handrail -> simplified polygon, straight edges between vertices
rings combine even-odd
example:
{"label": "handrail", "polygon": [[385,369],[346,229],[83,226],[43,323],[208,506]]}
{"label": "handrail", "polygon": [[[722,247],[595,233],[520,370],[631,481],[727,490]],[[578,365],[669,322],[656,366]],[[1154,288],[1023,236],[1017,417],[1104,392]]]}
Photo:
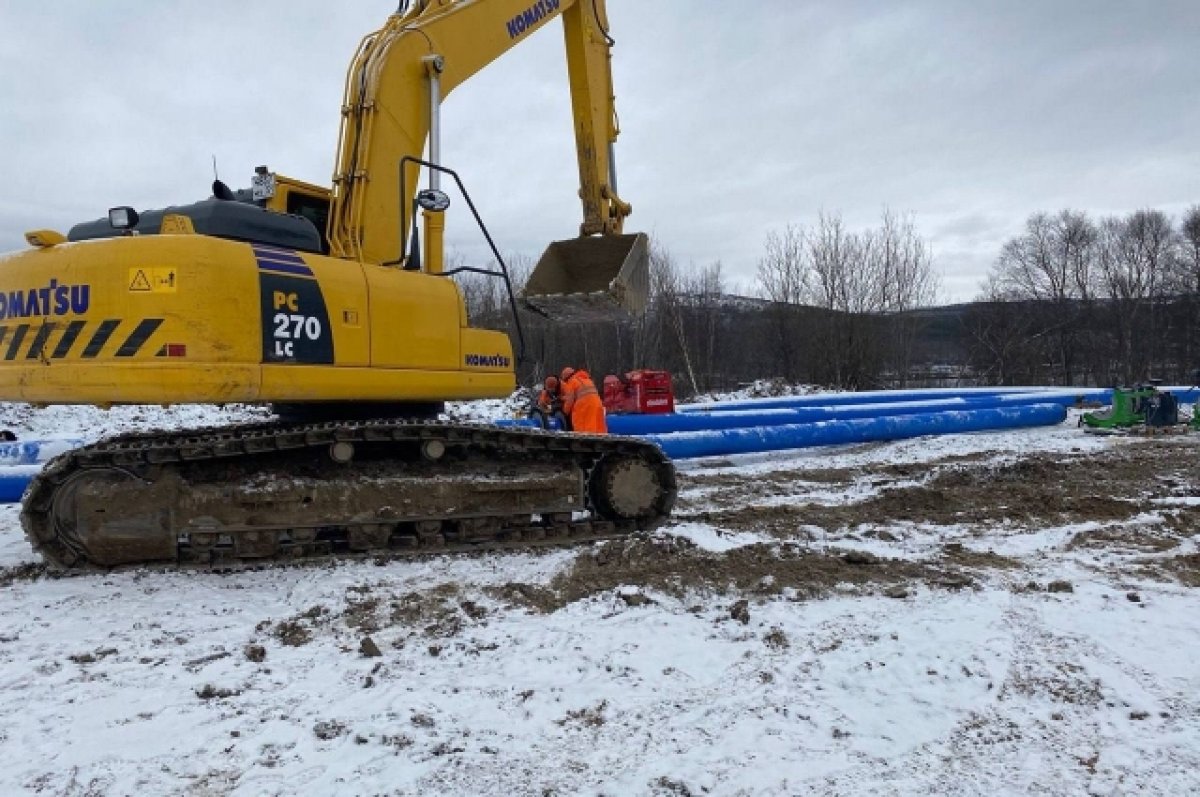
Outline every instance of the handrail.
{"label": "handrail", "polygon": [[[406,185],[405,164],[411,162],[453,177],[502,271],[497,272],[470,266],[465,266],[441,272],[441,276],[450,276],[462,272],[469,272],[502,278],[507,291],[518,339],[517,363],[522,364],[525,360],[525,340],[507,267],[462,181],[454,170],[407,154],[399,160],[400,192],[401,199],[400,206],[400,258],[380,265],[395,265],[403,262],[407,247],[407,237],[408,223],[404,198],[408,196]],[[416,220],[414,207],[414,226]]]}

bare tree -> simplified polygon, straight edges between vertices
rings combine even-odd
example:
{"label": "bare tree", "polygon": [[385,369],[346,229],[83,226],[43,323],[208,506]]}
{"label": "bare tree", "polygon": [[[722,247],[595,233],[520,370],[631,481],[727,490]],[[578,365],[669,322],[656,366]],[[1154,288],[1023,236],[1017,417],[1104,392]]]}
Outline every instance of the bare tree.
{"label": "bare tree", "polygon": [[1110,218],[1103,221],[1099,262],[1102,286],[1110,301],[1116,322],[1117,341],[1120,357],[1120,375],[1124,381],[1131,382],[1148,376],[1147,371],[1153,368],[1157,347],[1150,343],[1157,338],[1155,304],[1162,294],[1168,273],[1173,269],[1175,237],[1169,217],[1157,210],[1141,210],[1122,218]]}
{"label": "bare tree", "polygon": [[778,374],[791,381],[799,378],[802,347],[802,316],[798,308],[807,300],[809,292],[807,283],[809,270],[805,233],[802,227],[788,225],[782,233],[768,232],[765,243],[765,253],[758,263],[757,278],[762,294],[773,303],[768,310],[771,326],[774,333],[772,350],[775,354],[775,365]]}
{"label": "bare tree", "polygon": [[651,289],[654,296],[657,311],[663,320],[681,358],[692,392],[699,393],[700,389],[686,334],[684,305],[685,300],[679,271],[670,252],[656,245],[651,248]]}
{"label": "bare tree", "polygon": [[720,359],[722,338],[721,333],[725,287],[721,261],[716,261],[705,267],[692,270],[681,280],[686,310],[688,347],[693,351],[692,359],[697,363],[699,375],[698,387],[708,392],[716,387],[715,380],[723,369]]}
{"label": "bare tree", "polygon": [[1042,309],[1041,326],[1060,380],[1067,385],[1076,380],[1081,319],[1088,313],[1093,289],[1092,266],[1099,233],[1085,213],[1067,209],[1056,214],[1036,213],[1027,220],[1025,232],[1004,244],[993,273],[999,287],[1016,299],[1037,301],[1030,309]]}
{"label": "bare tree", "polygon": [[879,269],[882,260],[878,255],[881,244],[880,237],[874,230],[859,234],[848,231],[840,215],[821,213],[817,226],[807,240],[812,272],[810,297],[813,304],[827,311],[828,315],[822,339],[825,362],[834,385],[846,388],[862,388],[877,371],[881,353],[879,314],[883,311]]}
{"label": "bare tree", "polygon": [[1195,205],[1185,212],[1178,229],[1174,231],[1171,243],[1173,251],[1169,260],[1169,268],[1164,280],[1164,288],[1169,294],[1182,296],[1200,294],[1200,205]]}
{"label": "bare tree", "polygon": [[768,232],[764,247],[766,252],[759,261],[757,270],[758,282],[767,298],[776,303],[795,305],[802,303],[808,294],[807,285],[808,267],[805,258],[805,233],[802,227],[788,225],[782,233]]}
{"label": "bare tree", "polygon": [[1200,365],[1200,205],[1194,205],[1184,213],[1175,241],[1175,252],[1172,262],[1169,291],[1175,298],[1170,316],[1169,332],[1172,340],[1178,340],[1178,370],[1192,379],[1193,370]]}
{"label": "bare tree", "polygon": [[[501,277],[473,272],[463,272],[453,277],[460,287],[468,310],[468,316],[473,322],[499,329],[507,329],[511,324],[511,309],[508,291]],[[528,256],[521,254],[510,254],[504,257],[514,296],[520,292],[532,272],[533,264]],[[465,265],[465,258],[459,253],[449,253],[446,258],[446,271]],[[500,269],[495,261],[488,261],[479,267],[498,273]]]}
{"label": "bare tree", "polygon": [[811,230],[789,225],[782,233],[768,233],[764,255],[758,263],[758,280],[763,294],[774,303],[770,311],[779,336],[772,346],[781,359],[785,376],[795,378],[797,361],[807,354],[806,372],[813,380],[845,387],[860,387],[879,378],[882,365],[888,359],[905,380],[917,331],[915,318],[903,314],[935,301],[938,286],[929,245],[919,236],[912,222],[885,211],[880,228],[858,232],[850,232],[839,214],[822,213]]}
{"label": "bare tree", "polygon": [[879,262],[874,268],[880,291],[878,303],[882,311],[890,314],[892,333],[889,338],[892,366],[901,387],[907,384],[917,337],[921,331],[918,317],[910,311],[935,304],[940,284],[932,266],[933,259],[931,247],[917,232],[911,218],[899,218],[889,210],[885,210],[877,236],[878,244],[872,249]]}
{"label": "bare tree", "polygon": [[1185,213],[1181,224],[1180,237],[1180,250],[1179,263],[1189,278],[1187,282],[1187,292],[1200,293],[1200,205],[1194,205]]}
{"label": "bare tree", "polygon": [[971,306],[963,320],[963,327],[968,336],[967,355],[969,363],[985,384],[1012,385],[1034,380],[1039,359],[1035,317],[1028,309],[1029,302],[1021,300],[1012,289],[1003,286],[997,275],[991,274],[983,286],[981,294]]}

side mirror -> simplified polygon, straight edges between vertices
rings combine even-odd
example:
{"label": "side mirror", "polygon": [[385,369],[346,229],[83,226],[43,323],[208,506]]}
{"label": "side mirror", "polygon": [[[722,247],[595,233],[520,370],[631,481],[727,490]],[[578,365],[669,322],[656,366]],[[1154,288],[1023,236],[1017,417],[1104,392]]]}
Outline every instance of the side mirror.
{"label": "side mirror", "polygon": [[424,210],[432,212],[440,212],[446,210],[450,205],[450,198],[445,192],[435,189],[425,189],[418,192],[416,199],[417,204]]}

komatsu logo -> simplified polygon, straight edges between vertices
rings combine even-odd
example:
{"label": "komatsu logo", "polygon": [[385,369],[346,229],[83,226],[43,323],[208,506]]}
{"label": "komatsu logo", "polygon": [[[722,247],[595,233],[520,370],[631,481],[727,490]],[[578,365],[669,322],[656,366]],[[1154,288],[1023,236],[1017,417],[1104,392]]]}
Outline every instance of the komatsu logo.
{"label": "komatsu logo", "polygon": [[510,367],[510,358],[506,356],[498,354],[494,355],[470,354],[465,354],[465,361],[466,365],[472,367],[479,367],[506,368]]}
{"label": "komatsu logo", "polygon": [[52,278],[46,287],[31,288],[27,290],[0,291],[0,319],[17,318],[26,318],[40,316],[58,316],[70,314],[83,314],[88,310],[90,299],[90,285],[60,284],[57,279]]}
{"label": "komatsu logo", "polygon": [[506,23],[507,29],[511,39],[517,38],[560,7],[560,0],[540,0]]}

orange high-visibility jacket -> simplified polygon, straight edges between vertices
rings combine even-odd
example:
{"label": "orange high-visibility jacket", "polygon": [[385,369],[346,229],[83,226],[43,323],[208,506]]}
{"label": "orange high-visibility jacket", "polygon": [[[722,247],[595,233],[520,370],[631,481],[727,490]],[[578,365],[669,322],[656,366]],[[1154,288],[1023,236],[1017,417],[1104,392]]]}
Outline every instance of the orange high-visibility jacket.
{"label": "orange high-visibility jacket", "polygon": [[570,418],[573,431],[584,433],[603,434],[607,433],[607,428],[603,403],[595,386],[586,371],[578,370],[561,386],[564,413]]}

